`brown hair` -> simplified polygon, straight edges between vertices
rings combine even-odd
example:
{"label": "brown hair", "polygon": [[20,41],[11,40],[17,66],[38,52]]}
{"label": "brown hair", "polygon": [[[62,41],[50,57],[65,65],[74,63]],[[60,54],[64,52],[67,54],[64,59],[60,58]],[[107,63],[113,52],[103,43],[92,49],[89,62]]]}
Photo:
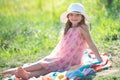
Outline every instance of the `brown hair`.
{"label": "brown hair", "polygon": [[[71,24],[70,20],[68,20],[65,25],[64,32],[64,36],[65,36],[68,30],[72,27],[72,22]],[[85,24],[87,24],[85,22],[85,18],[82,14],[83,19],[79,22],[77,27],[80,27],[80,25]]]}

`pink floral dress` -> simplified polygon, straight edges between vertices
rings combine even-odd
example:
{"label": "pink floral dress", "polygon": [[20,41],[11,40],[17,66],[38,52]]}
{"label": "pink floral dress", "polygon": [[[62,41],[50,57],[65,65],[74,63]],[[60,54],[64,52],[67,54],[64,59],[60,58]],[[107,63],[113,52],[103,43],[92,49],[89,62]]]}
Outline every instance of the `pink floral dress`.
{"label": "pink floral dress", "polygon": [[80,28],[78,27],[74,28],[70,28],[67,33],[64,37],[57,45],[51,53],[51,54],[47,56],[41,60],[40,61],[44,68],[51,72],[56,71],[61,71],[69,69],[69,67],[70,67],[74,65],[82,64],[82,58],[84,51],[85,51],[87,46],[86,47],[86,43],[82,35],[81,36]]}

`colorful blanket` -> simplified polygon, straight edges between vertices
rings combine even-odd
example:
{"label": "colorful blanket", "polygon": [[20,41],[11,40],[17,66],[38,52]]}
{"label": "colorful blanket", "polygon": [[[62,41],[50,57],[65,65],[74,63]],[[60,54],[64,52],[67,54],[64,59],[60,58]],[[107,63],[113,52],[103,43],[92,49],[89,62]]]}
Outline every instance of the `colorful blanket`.
{"label": "colorful blanket", "polygon": [[[96,72],[104,70],[110,68],[112,65],[110,61],[111,55],[107,53],[102,53],[101,56],[103,58],[103,62],[102,63],[97,61],[96,57],[95,56],[92,51],[88,50],[87,50],[84,55],[83,57],[84,61],[84,65],[82,66],[77,65],[72,67],[67,71],[59,72],[52,72],[44,76],[40,76],[39,78],[35,78],[35,77],[28,79],[31,80],[81,80],[85,77],[89,75],[94,75]],[[2,79],[5,80],[16,80],[14,76],[13,76],[9,79]]]}
{"label": "colorful blanket", "polygon": [[75,66],[69,70],[68,71],[58,72],[52,72],[44,76],[42,76],[38,79],[41,80],[81,80],[86,76],[95,74],[96,72],[104,70],[110,68],[112,65],[110,61],[111,55],[107,53],[102,53],[101,56],[102,57],[104,61],[102,63],[97,61],[96,57],[95,56],[92,51],[88,50],[85,52],[84,58],[83,56],[84,60],[84,66],[79,67],[81,66]]}

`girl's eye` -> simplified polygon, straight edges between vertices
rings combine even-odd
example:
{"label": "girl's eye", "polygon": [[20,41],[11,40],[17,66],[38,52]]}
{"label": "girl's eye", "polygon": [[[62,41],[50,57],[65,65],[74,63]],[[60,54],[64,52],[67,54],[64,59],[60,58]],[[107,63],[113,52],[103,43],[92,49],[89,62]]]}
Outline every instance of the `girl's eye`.
{"label": "girl's eye", "polygon": [[76,16],[79,16],[81,14],[76,14]]}
{"label": "girl's eye", "polygon": [[69,16],[73,16],[73,14],[69,14]]}

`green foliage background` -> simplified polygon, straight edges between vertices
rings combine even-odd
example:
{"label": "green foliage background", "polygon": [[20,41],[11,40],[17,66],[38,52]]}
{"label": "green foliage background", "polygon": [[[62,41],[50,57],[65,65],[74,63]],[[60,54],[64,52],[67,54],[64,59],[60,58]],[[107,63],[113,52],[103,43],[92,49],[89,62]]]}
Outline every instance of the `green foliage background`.
{"label": "green foliage background", "polygon": [[61,24],[59,18],[62,13],[67,10],[68,5],[71,3],[79,2],[83,4],[85,8],[86,14],[88,15],[89,19],[89,23],[88,25],[90,29],[91,33],[93,39],[100,51],[100,52],[104,52],[108,50],[114,42],[120,40],[120,14],[119,16],[120,10],[120,0],[0,0],[0,71],[5,70],[3,69],[11,68],[22,65],[22,64],[36,61],[47,55],[51,52],[58,42],[59,40],[60,32],[63,27],[63,26],[62,22]]}

